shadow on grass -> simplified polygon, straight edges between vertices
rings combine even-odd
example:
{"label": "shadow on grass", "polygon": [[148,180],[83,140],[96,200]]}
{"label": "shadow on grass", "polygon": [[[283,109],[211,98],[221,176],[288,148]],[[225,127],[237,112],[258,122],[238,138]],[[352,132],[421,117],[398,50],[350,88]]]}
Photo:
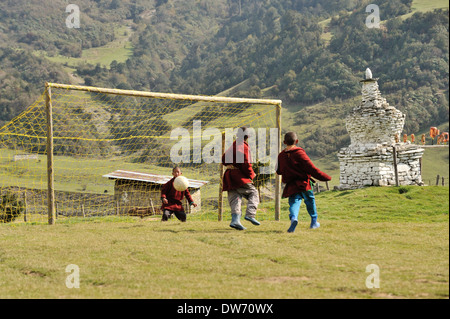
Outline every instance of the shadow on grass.
{"label": "shadow on grass", "polygon": [[347,195],[353,193],[350,191],[343,191],[338,194],[334,196],[336,197],[339,197]]}
{"label": "shadow on grass", "polygon": [[214,234],[221,233],[233,233],[237,234],[250,233],[261,233],[259,234],[266,233],[268,234],[273,233],[271,234],[280,233],[284,233],[284,231],[280,230],[265,230],[249,229],[241,231],[230,228],[232,227],[226,226],[228,227],[221,228],[199,229],[176,229],[178,230],[172,229],[154,229],[153,231],[157,232],[174,233],[174,234],[181,233],[210,233]]}

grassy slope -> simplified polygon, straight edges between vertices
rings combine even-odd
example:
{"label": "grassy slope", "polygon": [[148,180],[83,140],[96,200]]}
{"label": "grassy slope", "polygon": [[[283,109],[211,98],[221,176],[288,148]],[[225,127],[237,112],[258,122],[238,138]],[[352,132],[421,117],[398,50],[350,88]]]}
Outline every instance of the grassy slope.
{"label": "grassy slope", "polygon": [[445,182],[449,184],[449,147],[445,148],[426,148],[423,158],[423,169],[422,178],[425,183],[429,185],[435,185],[437,175],[445,178]]}
{"label": "grassy slope", "polygon": [[446,0],[413,0],[412,5],[412,12],[405,15],[401,18],[405,19],[412,15],[417,11],[421,12],[425,12],[435,10],[433,9],[449,8],[449,2]]}
{"label": "grassy slope", "polygon": [[[402,16],[401,17],[403,20],[411,16],[416,12],[426,12],[431,11],[436,9],[449,8],[449,2],[446,0],[413,0],[411,8],[413,10],[409,13]],[[332,32],[324,32],[321,37],[324,41],[329,42],[332,37]],[[331,17],[318,23],[326,30],[331,21]],[[384,23],[382,15],[380,17],[382,21],[380,23]]]}
{"label": "grassy slope", "polygon": [[[407,187],[401,195],[398,188],[373,188],[344,192],[329,192],[316,195],[322,227],[316,230],[307,229],[306,213],[302,207],[300,223],[295,234],[287,234],[287,203],[283,200],[283,217],[281,222],[265,221],[258,228],[245,222],[248,231],[240,232],[230,229],[227,221],[221,222],[188,220],[187,224],[172,220],[164,224],[152,219],[94,220],[87,222],[58,223],[54,226],[17,223],[0,226],[0,297],[5,298],[428,298],[448,298],[449,272],[448,187]],[[80,267],[80,289],[68,289],[65,285],[66,276],[65,267],[74,263]],[[365,284],[368,274],[365,269],[371,263],[380,267],[380,289],[368,289]]]}
{"label": "grassy slope", "polygon": [[59,63],[67,72],[74,72],[77,65],[79,64],[86,63],[95,65],[99,64],[104,67],[109,67],[112,61],[115,60],[120,63],[126,61],[131,55],[133,48],[130,40],[132,29],[126,25],[117,26],[115,31],[116,35],[116,39],[113,41],[103,46],[83,50],[81,58],[68,57],[60,55],[50,56],[46,55],[44,51],[36,51],[35,54],[42,55],[52,62]]}

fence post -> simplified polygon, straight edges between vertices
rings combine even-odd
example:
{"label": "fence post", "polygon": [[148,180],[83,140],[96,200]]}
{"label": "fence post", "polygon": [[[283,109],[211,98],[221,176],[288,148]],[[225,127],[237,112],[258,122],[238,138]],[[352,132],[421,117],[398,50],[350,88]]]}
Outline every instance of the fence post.
{"label": "fence post", "polygon": [[442,186],[445,186],[445,179],[446,178],[442,177]]}
{"label": "fence post", "polygon": [[47,167],[48,189],[48,196],[47,200],[48,204],[48,224],[51,225],[55,224],[55,204],[54,181],[53,153],[53,124],[52,109],[51,92],[51,88],[48,83],[45,83],[46,91],[45,89],[46,103],[47,127],[47,143],[46,147],[47,157]]}
{"label": "fence post", "polygon": [[440,175],[437,175],[436,180],[436,186],[440,185],[439,184]]}
{"label": "fence post", "polygon": [[422,170],[423,172],[422,167],[422,157],[420,157],[419,160],[419,166],[420,172],[420,176],[422,176]]}
{"label": "fence post", "polygon": [[397,161],[397,151],[395,146],[393,146],[393,157],[394,163],[393,161],[394,166],[395,178],[396,185],[398,188],[399,184],[398,174]]}

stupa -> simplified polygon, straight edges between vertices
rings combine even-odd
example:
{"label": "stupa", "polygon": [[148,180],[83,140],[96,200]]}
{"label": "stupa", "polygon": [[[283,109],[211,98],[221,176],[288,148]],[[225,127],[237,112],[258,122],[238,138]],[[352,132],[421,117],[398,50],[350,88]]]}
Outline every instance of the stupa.
{"label": "stupa", "polygon": [[[362,85],[362,102],[354,108],[351,113],[346,119],[346,127],[351,139],[351,143],[348,147],[340,149],[338,156],[340,163],[340,184],[339,189],[352,189],[367,186],[412,185],[422,185],[421,170],[421,160],[424,150],[417,145],[401,142],[399,138],[403,130],[405,119],[405,114],[389,104],[381,95],[378,85],[378,79],[372,77],[372,72],[367,68],[365,79],[360,81]],[[393,155],[396,150],[396,156]]]}

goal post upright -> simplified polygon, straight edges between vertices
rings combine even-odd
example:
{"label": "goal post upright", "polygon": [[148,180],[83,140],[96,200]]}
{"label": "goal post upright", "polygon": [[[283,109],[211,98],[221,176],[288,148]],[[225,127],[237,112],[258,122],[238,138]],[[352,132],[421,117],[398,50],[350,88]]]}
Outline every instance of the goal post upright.
{"label": "goal post upright", "polygon": [[47,129],[47,141],[46,145],[47,161],[47,169],[48,191],[47,197],[48,213],[48,224],[51,225],[55,224],[55,204],[54,181],[53,148],[53,119],[52,110],[51,89],[51,85],[46,82],[45,85],[45,101],[46,107]]}
{"label": "goal post upright", "polygon": [[[223,179],[225,168],[222,162],[219,165],[219,172],[220,176],[219,185],[218,204],[218,221],[222,221],[223,217],[223,201],[224,203],[223,196]],[[222,155],[225,151],[225,134],[223,131],[221,135],[222,145]]]}
{"label": "goal post upright", "polygon": [[[281,208],[281,176],[277,174],[274,175],[276,175],[275,182],[275,220],[278,221],[280,220]],[[278,142],[278,154],[281,152],[282,146],[281,121],[281,115],[282,107],[281,100],[276,106],[276,122],[277,126]],[[276,163],[276,170],[278,163]]]}

